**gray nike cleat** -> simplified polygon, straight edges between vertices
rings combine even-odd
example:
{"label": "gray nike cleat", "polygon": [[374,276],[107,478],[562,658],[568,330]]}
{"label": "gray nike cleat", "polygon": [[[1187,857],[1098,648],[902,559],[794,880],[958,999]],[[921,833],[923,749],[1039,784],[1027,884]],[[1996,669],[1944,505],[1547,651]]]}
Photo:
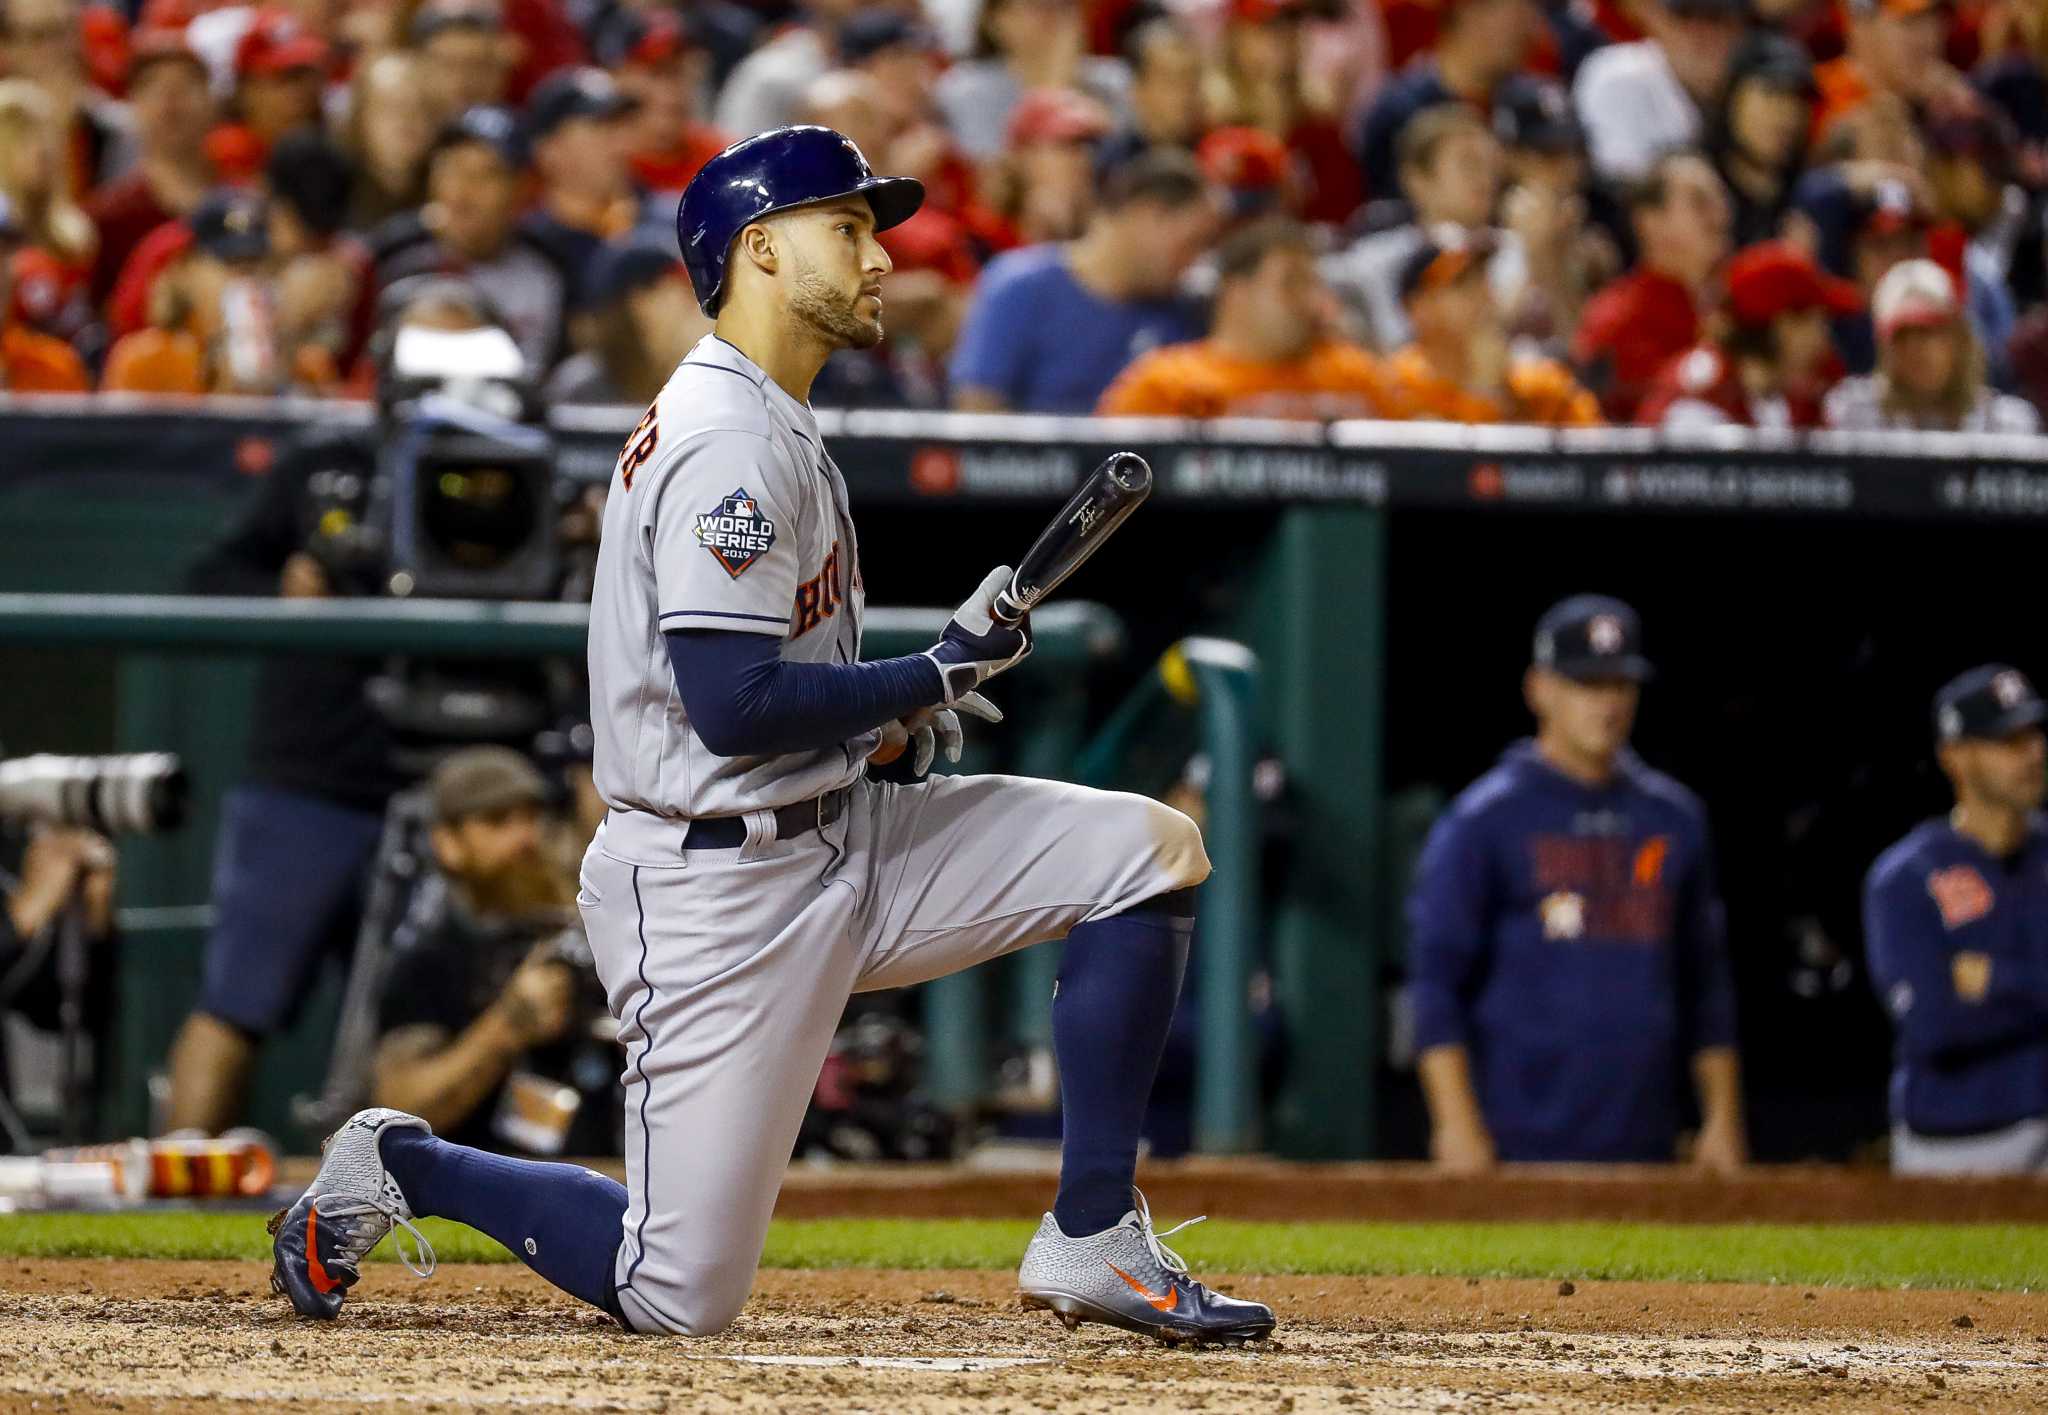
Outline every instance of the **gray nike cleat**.
{"label": "gray nike cleat", "polygon": [[1087,1320],[1148,1334],[1170,1344],[1241,1343],[1269,1338],[1276,1320],[1270,1307],[1216,1294],[1189,1276],[1186,1263],[1160,1240],[1202,1219],[1191,1219],[1162,1234],[1155,1234],[1145,1197],[1133,1188],[1134,1207],[1118,1224],[1100,1233],[1080,1238],[1068,1237],[1047,1212],[1022,1261],[1018,1277],[1021,1303],[1027,1308],[1053,1311],[1070,1330]]}
{"label": "gray nike cleat", "polygon": [[360,1274],[359,1263],[395,1225],[411,1234],[418,1253],[408,1256],[400,1246],[400,1261],[420,1278],[432,1275],[436,1261],[430,1245],[415,1226],[405,1197],[382,1163],[377,1139],[388,1128],[415,1128],[431,1132],[425,1121],[401,1111],[378,1107],[358,1112],[325,1141],[323,1161],[311,1185],[290,1208],[277,1212],[268,1225],[274,1240],[273,1290],[286,1295],[299,1315],[320,1319],[333,1319]]}

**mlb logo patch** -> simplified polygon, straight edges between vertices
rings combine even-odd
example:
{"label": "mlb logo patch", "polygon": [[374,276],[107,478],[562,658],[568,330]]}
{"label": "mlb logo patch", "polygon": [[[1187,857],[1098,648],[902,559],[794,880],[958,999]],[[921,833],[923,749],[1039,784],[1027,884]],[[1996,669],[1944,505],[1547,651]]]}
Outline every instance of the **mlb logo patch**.
{"label": "mlb logo patch", "polygon": [[697,516],[694,531],[699,543],[707,549],[734,580],[772,548],[776,537],[776,525],[762,513],[756,500],[743,486],[722,499],[716,507]]}

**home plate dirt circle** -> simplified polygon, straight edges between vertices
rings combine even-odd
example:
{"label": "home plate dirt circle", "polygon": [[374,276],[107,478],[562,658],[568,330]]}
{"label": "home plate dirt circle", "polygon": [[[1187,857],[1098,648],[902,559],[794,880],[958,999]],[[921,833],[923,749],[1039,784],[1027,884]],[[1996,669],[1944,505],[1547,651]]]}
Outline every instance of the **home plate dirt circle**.
{"label": "home plate dirt circle", "polygon": [[1096,1326],[1073,1332],[1016,1306],[1007,1272],[769,1271],[731,1331],[703,1340],[631,1337],[513,1265],[448,1266],[426,1283],[389,1264],[375,1264],[338,1321],[321,1325],[292,1318],[258,1264],[93,1260],[0,1260],[0,1411],[212,1411],[250,1409],[875,1411],[895,1415],[1097,1410],[1409,1412],[1594,1411],[2040,1411],[2048,1402],[2048,1300],[2037,1294],[1587,1282],[1440,1279],[1223,1277],[1218,1282],[1281,1311],[1278,1337],[1261,1350],[1178,1351]]}

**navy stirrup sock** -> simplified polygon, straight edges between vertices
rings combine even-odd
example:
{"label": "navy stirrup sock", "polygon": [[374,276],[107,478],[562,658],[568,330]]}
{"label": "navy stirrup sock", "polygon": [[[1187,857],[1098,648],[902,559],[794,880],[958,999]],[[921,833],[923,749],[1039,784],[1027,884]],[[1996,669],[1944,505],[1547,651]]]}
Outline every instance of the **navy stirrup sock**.
{"label": "navy stirrup sock", "polygon": [[415,1216],[454,1219],[490,1235],[553,1285],[593,1305],[611,1310],[611,1281],[628,1199],[624,1185],[580,1166],[509,1158],[446,1142],[413,1128],[387,1129],[378,1140],[381,1161],[398,1184]]}
{"label": "navy stirrup sock", "polygon": [[1121,914],[1075,926],[1065,944],[1053,1005],[1054,1043],[1062,1090],[1063,1138],[1060,1184],[1053,1211],[1062,1233],[1075,1238],[1107,1230],[1131,1209],[1137,1150],[1144,1114],[1181,989],[1193,924],[1191,891],[1183,890],[1153,898]]}

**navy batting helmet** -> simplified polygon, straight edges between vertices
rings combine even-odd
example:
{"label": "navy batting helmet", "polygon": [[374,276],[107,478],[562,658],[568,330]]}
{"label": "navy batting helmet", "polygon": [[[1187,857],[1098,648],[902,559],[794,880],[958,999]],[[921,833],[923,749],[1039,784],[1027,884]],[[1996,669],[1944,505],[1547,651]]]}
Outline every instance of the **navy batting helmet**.
{"label": "navy batting helmet", "polygon": [[677,213],[678,238],[684,261],[703,312],[714,315],[724,282],[731,243],[745,226],[769,214],[810,203],[856,194],[867,197],[878,231],[898,225],[916,212],[925,196],[922,182],[911,178],[877,178],[854,142],[839,132],[822,126],[802,125],[773,129],[729,146],[706,163],[686,186]]}

